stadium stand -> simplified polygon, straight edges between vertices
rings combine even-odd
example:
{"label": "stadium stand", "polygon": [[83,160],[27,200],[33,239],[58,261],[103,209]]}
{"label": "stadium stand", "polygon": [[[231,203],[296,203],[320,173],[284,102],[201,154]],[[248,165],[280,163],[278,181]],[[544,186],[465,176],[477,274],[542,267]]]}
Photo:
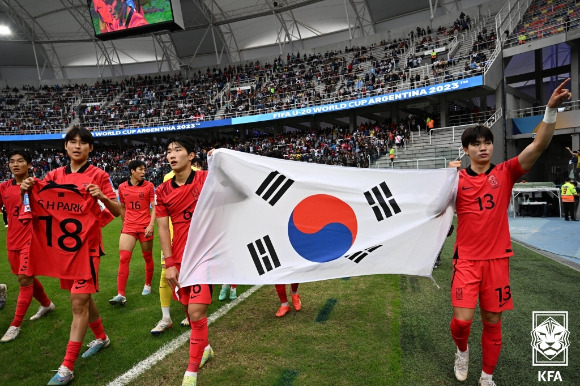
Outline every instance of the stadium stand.
{"label": "stadium stand", "polygon": [[578,28],[580,24],[580,5],[574,0],[534,0],[513,33],[506,39],[505,46],[512,46],[562,33]]}

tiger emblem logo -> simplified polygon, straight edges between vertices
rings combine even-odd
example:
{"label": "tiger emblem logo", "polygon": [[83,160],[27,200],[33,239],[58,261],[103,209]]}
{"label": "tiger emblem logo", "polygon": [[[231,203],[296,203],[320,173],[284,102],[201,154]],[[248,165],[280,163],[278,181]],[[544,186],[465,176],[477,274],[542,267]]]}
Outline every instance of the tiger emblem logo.
{"label": "tiger emblem logo", "polygon": [[545,321],[538,325],[535,329],[531,331],[532,339],[531,345],[536,351],[540,353],[549,360],[551,360],[564,351],[569,345],[569,331],[559,323],[551,317],[548,317]]}

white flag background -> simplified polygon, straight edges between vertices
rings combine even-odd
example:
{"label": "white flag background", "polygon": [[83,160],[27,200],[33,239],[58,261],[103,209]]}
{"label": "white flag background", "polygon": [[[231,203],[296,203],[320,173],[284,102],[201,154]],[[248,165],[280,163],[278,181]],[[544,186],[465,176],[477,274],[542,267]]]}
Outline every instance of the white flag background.
{"label": "white flag background", "polygon": [[402,274],[430,276],[434,262],[443,244],[454,214],[453,206],[458,174],[457,169],[405,170],[362,169],[304,163],[270,158],[222,149],[213,152],[208,175],[193,216],[181,267],[180,282],[183,286],[198,284],[279,284],[375,274]]}

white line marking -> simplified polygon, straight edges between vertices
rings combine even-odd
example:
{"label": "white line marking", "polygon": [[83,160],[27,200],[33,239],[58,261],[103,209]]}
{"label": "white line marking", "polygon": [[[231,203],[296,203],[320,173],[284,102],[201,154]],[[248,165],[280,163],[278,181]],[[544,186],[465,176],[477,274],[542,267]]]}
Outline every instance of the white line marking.
{"label": "white line marking", "polygon": [[[171,341],[166,343],[158,350],[150,356],[138,363],[132,368],[109,383],[108,386],[123,386],[134,380],[146,371],[150,369],[156,364],[161,361],[168,355],[172,353],[189,340],[191,331],[188,330]],[[208,326],[227,313],[234,307],[243,301],[263,286],[259,285],[256,285],[245,291],[235,300],[226,304],[213,313],[208,318]]]}

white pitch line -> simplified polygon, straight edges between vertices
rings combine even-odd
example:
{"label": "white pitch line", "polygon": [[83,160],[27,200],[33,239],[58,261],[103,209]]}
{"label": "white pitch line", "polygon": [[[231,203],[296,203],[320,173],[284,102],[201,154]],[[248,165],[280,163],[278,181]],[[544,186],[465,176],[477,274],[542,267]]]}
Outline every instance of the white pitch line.
{"label": "white pitch line", "polygon": [[[132,368],[109,383],[108,386],[123,386],[134,380],[162,360],[168,355],[172,353],[189,340],[191,332],[192,331],[188,330],[164,345],[152,355],[138,363]],[[208,326],[227,313],[234,307],[247,298],[260,288],[261,288],[261,285],[256,285],[245,291],[235,300],[226,304],[213,313],[208,318]]]}

